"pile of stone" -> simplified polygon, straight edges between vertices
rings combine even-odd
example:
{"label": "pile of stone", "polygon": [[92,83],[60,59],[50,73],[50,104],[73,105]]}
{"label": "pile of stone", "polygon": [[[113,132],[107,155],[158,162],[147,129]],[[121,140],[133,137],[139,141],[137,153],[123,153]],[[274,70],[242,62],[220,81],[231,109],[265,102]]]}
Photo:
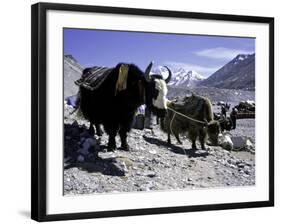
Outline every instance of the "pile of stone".
{"label": "pile of stone", "polygon": [[69,163],[89,161],[93,161],[97,159],[98,159],[98,152],[100,151],[100,147],[97,139],[92,135],[90,135],[85,125],[79,126],[77,122],[76,121],[71,124],[65,124],[64,132],[64,155],[65,163]]}

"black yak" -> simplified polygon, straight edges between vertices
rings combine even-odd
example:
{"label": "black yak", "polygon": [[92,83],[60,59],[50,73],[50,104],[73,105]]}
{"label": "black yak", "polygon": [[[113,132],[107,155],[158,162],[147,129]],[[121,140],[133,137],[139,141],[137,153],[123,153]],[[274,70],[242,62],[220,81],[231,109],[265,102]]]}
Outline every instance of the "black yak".
{"label": "black yak", "polygon": [[[179,138],[179,134],[184,133],[188,133],[188,136],[192,143],[192,149],[196,149],[196,141],[198,136],[201,148],[205,150],[205,144],[207,136],[208,136],[212,144],[217,145],[218,143],[218,137],[220,130],[219,122],[214,120],[213,117],[212,105],[209,99],[193,94],[193,95],[184,99],[183,102],[172,102],[172,101],[168,103],[168,112],[165,118],[161,118],[161,129],[168,134],[168,143],[171,143],[170,134],[173,133],[180,144],[182,144]],[[175,111],[180,113],[183,115],[173,112]]]}
{"label": "black yak", "polygon": [[[84,117],[97,127],[97,131],[99,131],[99,125],[102,124],[106,132],[109,136],[108,146],[108,150],[111,151],[116,149],[116,143],[115,138],[118,132],[121,140],[121,148],[125,150],[129,150],[129,146],[127,143],[127,133],[130,131],[137,108],[143,104],[146,104],[147,108],[156,115],[162,117],[166,115],[166,102],[167,88],[166,84],[171,79],[172,73],[168,67],[166,67],[169,74],[167,79],[163,80],[162,76],[158,74],[150,75],[150,72],[153,64],[151,62],[146,69],[145,72],[141,71],[136,65],[132,64],[119,63],[116,67],[109,69],[95,67],[84,69],[81,79],[76,81],[76,84],[80,86],[79,94],[80,98],[79,103],[79,107]],[[100,72],[95,72],[100,69],[104,71],[100,78],[96,79],[95,76]],[[92,80],[103,80],[101,81],[96,81],[94,88],[91,83],[87,83],[87,79]]]}

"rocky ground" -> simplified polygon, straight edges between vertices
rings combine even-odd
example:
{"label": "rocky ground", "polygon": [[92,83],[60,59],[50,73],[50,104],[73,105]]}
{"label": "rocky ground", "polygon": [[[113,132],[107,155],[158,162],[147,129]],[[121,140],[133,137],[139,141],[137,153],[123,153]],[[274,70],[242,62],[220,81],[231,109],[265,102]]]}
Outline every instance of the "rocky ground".
{"label": "rocky ground", "polygon": [[[173,145],[166,144],[167,136],[155,124],[153,133],[149,129],[141,130],[132,129],[127,140],[131,147],[131,151],[128,152],[120,150],[114,152],[106,152],[107,135],[105,133],[100,139],[96,136],[92,136],[87,132],[89,123],[82,119],[69,114],[69,108],[66,108],[65,114],[64,165],[64,191],[65,195],[87,194],[92,193],[146,191],[163,190],[190,189],[235,186],[247,186],[255,184],[255,156],[254,151],[249,152],[242,149],[235,151],[228,151],[218,146],[209,146],[207,151],[199,150],[195,151],[191,149],[191,144],[186,137],[181,136],[184,145],[178,145],[173,137],[172,139]],[[230,133],[236,136],[244,136],[249,137],[254,140],[254,119],[246,119],[237,121],[237,129]],[[119,138],[116,138],[118,146],[120,146]]]}
{"label": "rocky ground", "polygon": [[168,87],[168,98],[171,99],[175,97],[181,97],[195,93],[201,96],[204,96],[208,98],[214,103],[219,101],[223,101],[229,103],[233,106],[237,105],[240,101],[251,100],[255,101],[255,91],[250,91],[235,89],[223,89],[212,87],[194,87],[190,89],[184,88],[176,88],[169,86]]}

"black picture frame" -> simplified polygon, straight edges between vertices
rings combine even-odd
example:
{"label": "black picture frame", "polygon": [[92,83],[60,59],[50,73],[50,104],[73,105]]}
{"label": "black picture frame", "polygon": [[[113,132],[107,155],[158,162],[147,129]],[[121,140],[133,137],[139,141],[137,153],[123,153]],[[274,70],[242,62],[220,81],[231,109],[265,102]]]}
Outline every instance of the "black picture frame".
{"label": "black picture frame", "polygon": [[[185,212],[228,209],[248,208],[274,206],[274,18],[266,17],[262,17],[201,13],[177,11],[171,11],[144,9],[111,7],[49,3],[37,3],[32,6],[32,16],[31,20],[32,30],[32,40],[31,56],[32,62],[31,69],[32,74],[31,92],[32,98],[31,113],[32,138],[31,173],[32,177],[31,184],[31,218],[38,221],[70,220],[78,219],[107,217],[126,216],[156,214]],[[269,184],[269,200],[264,201],[203,205],[189,206],[164,207],[144,209],[120,210],[96,212],[61,214],[56,214],[50,215],[46,213],[46,174],[46,134],[47,122],[46,118],[47,114],[46,109],[46,31],[46,14],[48,10],[57,10],[81,12],[85,12],[89,13],[94,12],[129,15],[135,15],[159,17],[200,19],[222,21],[263,23],[269,25],[269,116]]]}

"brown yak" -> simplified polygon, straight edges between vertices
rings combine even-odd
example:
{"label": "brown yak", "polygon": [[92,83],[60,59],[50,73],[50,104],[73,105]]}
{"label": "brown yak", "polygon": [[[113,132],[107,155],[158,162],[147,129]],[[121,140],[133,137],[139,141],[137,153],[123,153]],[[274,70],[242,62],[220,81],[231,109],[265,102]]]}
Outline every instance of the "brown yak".
{"label": "brown yak", "polygon": [[[220,130],[219,122],[214,120],[213,115],[212,105],[209,99],[198,95],[192,94],[192,96],[187,97],[186,96],[182,102],[176,102],[170,101],[168,104],[168,112],[165,117],[161,121],[161,129],[168,134],[168,143],[171,143],[170,133],[174,134],[178,142],[182,144],[179,138],[179,134],[184,133],[182,134],[188,133],[188,136],[192,143],[192,149],[196,149],[196,141],[198,137],[201,145],[201,148],[205,150],[205,143],[208,135],[210,142],[214,145],[218,145],[218,137]],[[174,111],[180,112],[176,114]]]}

